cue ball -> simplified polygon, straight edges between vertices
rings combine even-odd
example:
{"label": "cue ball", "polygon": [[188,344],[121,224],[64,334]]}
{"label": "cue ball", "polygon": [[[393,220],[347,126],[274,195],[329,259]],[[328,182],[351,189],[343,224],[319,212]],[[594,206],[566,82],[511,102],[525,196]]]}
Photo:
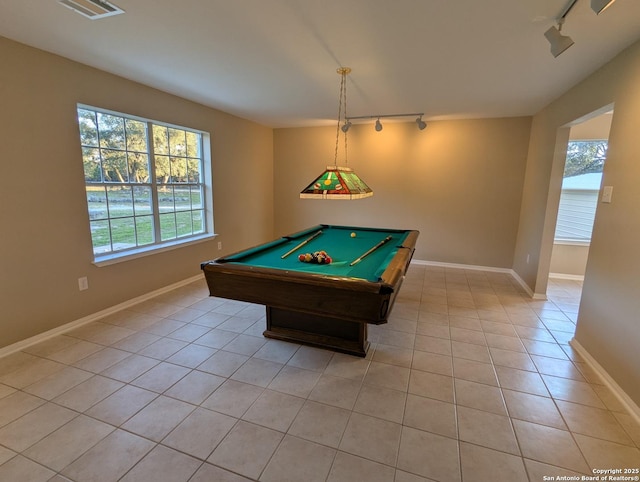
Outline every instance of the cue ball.
{"label": "cue ball", "polygon": [[354,232],[352,232],[350,236],[353,238],[355,238],[356,237],[356,233]]}

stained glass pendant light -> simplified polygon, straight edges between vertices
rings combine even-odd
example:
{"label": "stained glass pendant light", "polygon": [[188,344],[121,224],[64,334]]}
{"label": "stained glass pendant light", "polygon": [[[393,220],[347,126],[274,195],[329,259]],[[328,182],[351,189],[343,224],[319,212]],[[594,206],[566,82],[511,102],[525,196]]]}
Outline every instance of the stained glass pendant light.
{"label": "stained glass pendant light", "polygon": [[[300,199],[335,199],[352,200],[365,198],[373,195],[373,191],[358,176],[351,168],[347,167],[347,130],[348,132],[346,105],[346,77],[352,70],[348,67],[339,67],[336,72],[341,75],[338,117],[336,132],[336,138],[334,162],[334,166],[327,166],[326,170],[319,176],[300,193]],[[341,130],[344,136],[345,166],[337,166],[339,139]]]}

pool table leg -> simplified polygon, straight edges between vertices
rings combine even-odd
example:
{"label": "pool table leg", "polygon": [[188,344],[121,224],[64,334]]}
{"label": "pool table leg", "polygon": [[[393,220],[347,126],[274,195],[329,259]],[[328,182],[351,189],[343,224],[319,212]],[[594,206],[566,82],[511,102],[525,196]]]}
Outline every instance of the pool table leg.
{"label": "pool table leg", "polygon": [[367,339],[367,323],[363,323],[313,314],[281,309],[267,306],[267,325],[263,336],[271,338],[313,346],[324,348],[365,358],[370,344]]}

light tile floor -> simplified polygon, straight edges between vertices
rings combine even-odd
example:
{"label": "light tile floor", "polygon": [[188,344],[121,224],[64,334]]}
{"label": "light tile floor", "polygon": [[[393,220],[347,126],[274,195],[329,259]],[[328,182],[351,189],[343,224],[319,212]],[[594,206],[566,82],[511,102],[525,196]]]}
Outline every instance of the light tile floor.
{"label": "light tile floor", "polygon": [[191,284],[0,359],[0,481],[242,481],[444,481],[542,481],[544,476],[591,475],[593,469],[640,467],[640,427],[568,343],[573,335],[581,288],[575,281],[550,280],[548,302],[527,298],[509,275],[412,265],[388,324],[370,328],[371,350],[365,359],[263,338],[264,310],[260,306],[209,297],[204,281]]}

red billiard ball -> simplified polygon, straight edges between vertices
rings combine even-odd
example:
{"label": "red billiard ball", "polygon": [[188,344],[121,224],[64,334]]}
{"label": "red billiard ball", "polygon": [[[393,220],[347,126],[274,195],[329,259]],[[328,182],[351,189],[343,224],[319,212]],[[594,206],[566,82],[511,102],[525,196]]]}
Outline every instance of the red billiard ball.
{"label": "red billiard ball", "polygon": [[328,256],[325,259],[325,263],[328,264],[330,264],[332,262],[332,258]]}
{"label": "red billiard ball", "polygon": [[305,254],[300,254],[298,257],[299,261],[304,262],[305,260]]}

